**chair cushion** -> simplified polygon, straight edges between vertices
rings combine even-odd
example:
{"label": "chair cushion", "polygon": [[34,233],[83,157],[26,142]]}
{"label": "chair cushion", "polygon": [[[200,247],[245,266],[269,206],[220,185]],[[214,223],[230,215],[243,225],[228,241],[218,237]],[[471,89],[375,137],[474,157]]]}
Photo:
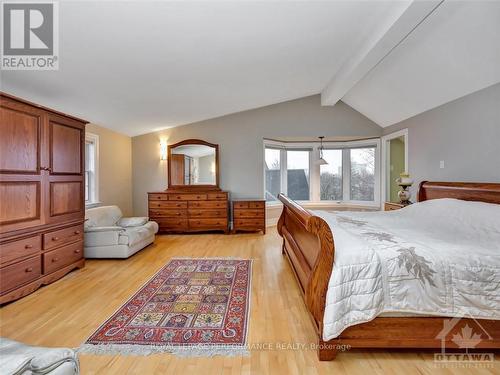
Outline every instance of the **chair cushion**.
{"label": "chair cushion", "polygon": [[86,220],[85,223],[85,227],[92,227],[96,226],[100,227],[109,226],[115,226],[118,221],[123,217],[122,212],[118,206],[104,206],[100,207],[92,208],[86,210],[85,215]]}
{"label": "chair cushion", "polygon": [[145,225],[137,227],[130,227],[124,228],[124,232],[120,232],[118,243],[123,245],[127,245],[130,247],[134,246],[138,243],[147,238],[154,235],[158,230],[158,224],[155,222],[149,221]]}
{"label": "chair cushion", "polygon": [[99,246],[106,246],[115,245],[119,244],[119,240],[120,234],[124,232],[125,228],[121,229],[123,230],[117,231],[113,230],[105,231],[99,231],[85,232],[84,239],[84,247]]}

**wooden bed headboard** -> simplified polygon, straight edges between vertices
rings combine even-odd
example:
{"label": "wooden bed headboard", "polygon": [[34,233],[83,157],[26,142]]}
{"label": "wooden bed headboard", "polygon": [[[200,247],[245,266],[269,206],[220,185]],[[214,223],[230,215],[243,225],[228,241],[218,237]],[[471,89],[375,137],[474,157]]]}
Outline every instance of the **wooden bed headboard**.
{"label": "wooden bed headboard", "polygon": [[484,183],[462,182],[434,182],[424,181],[420,183],[418,193],[418,200],[419,202],[432,199],[447,198],[453,198],[472,201],[480,201],[490,203],[500,204],[500,183]]}

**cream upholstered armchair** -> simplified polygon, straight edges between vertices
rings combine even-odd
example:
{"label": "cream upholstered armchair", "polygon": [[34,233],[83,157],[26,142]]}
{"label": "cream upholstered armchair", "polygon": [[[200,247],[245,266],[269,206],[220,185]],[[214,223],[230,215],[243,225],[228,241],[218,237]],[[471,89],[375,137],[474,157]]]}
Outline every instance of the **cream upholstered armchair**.
{"label": "cream upholstered armchair", "polygon": [[74,375],[79,374],[79,362],[76,354],[73,350],[65,348],[49,348],[37,347],[23,344],[19,342],[5,338],[0,338],[0,374],[11,375],[47,374],[54,375]]}
{"label": "cream upholstered armchair", "polygon": [[158,224],[153,221],[149,221],[147,217],[136,217],[124,218],[119,207],[115,206],[103,206],[86,210],[85,219],[84,252],[86,258],[127,258],[155,241],[155,235],[158,231]]}

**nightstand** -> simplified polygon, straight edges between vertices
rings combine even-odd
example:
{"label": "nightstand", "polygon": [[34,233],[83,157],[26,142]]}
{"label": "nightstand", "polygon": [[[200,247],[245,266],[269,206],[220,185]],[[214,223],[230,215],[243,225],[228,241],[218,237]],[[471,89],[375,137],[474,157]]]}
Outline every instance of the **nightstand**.
{"label": "nightstand", "polygon": [[242,231],[262,231],[264,235],[266,232],[266,226],[265,211],[266,209],[265,200],[259,200],[249,199],[247,200],[234,200],[232,204],[233,232]]}
{"label": "nightstand", "polygon": [[388,211],[397,210],[406,207],[407,205],[399,203],[393,202],[385,202],[384,207],[384,211]]}

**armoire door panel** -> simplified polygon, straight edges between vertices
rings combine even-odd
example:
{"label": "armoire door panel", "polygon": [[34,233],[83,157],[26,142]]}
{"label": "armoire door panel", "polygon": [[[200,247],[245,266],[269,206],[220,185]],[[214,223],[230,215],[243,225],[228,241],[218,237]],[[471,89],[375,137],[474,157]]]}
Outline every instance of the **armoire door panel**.
{"label": "armoire door panel", "polygon": [[50,204],[50,213],[51,217],[75,213],[79,213],[83,211],[82,182],[80,181],[59,181],[50,183],[50,198],[49,196]]}
{"label": "armoire door panel", "polygon": [[40,161],[40,140],[41,122],[40,115],[36,113],[30,113],[24,110],[23,106],[13,107],[9,107],[7,101],[2,101],[2,105],[0,108],[0,173],[24,173],[35,174],[39,173]]}
{"label": "armoire door panel", "polygon": [[0,231],[5,232],[21,228],[37,225],[41,224],[40,211],[41,203],[40,182],[36,181],[0,181]]}
{"label": "armoire door panel", "polygon": [[52,119],[49,120],[50,134],[50,150],[51,174],[82,174],[82,148],[83,130],[63,123],[56,122]]}

